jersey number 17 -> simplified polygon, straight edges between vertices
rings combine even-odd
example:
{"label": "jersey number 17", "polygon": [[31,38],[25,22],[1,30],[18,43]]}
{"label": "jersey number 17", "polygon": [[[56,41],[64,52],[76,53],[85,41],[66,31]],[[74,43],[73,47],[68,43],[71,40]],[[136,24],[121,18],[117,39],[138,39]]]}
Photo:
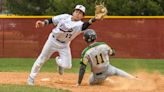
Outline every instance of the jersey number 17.
{"label": "jersey number 17", "polygon": [[72,34],[66,34],[65,38],[71,38],[72,36]]}

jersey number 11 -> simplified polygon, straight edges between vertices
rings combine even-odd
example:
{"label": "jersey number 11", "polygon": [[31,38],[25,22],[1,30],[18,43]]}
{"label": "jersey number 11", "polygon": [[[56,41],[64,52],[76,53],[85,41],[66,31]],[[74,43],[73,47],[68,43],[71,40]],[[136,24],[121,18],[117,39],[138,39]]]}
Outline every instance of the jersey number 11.
{"label": "jersey number 11", "polygon": [[102,53],[99,54],[95,56],[97,65],[103,63],[104,63],[103,56],[102,58]]}

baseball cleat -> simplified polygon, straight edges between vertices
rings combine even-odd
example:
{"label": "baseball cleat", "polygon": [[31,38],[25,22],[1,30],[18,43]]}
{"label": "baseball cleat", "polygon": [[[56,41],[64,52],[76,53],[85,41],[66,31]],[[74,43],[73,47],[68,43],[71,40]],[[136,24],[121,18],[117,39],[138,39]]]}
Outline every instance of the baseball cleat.
{"label": "baseball cleat", "polygon": [[60,66],[58,66],[58,70],[57,68],[59,74],[62,75],[64,74],[64,68]]}
{"label": "baseball cleat", "polygon": [[59,57],[58,55],[55,59],[58,66],[57,69],[59,74],[62,75],[63,75],[64,72],[64,68],[59,65],[58,63],[59,61],[58,62]]}
{"label": "baseball cleat", "polygon": [[27,82],[28,85],[33,86],[34,84],[34,79],[29,76]]}

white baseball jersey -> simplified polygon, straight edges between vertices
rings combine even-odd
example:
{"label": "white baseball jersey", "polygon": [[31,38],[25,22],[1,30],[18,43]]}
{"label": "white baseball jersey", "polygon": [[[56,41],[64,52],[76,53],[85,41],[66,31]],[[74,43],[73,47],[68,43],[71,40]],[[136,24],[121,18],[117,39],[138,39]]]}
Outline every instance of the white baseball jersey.
{"label": "white baseball jersey", "polygon": [[93,44],[84,49],[84,51],[83,51],[81,60],[83,64],[87,65],[87,63],[89,63],[91,67],[91,71],[94,73],[98,73],[106,70],[109,64],[109,55],[110,47],[106,44],[103,42],[97,42]]}
{"label": "white baseball jersey", "polygon": [[52,18],[52,20],[55,25],[57,25],[53,30],[52,32],[55,37],[58,41],[60,41],[64,43],[69,43],[77,36],[82,32],[82,28],[83,22],[81,20],[77,21],[74,21],[70,18],[72,18],[72,15],[66,14],[61,14],[63,15],[59,15]]}

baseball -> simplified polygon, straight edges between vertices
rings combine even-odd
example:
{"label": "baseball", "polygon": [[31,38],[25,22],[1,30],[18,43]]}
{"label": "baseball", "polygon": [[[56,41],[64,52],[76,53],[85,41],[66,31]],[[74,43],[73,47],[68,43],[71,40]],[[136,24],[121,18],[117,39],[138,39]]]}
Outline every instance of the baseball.
{"label": "baseball", "polygon": [[102,10],[101,8],[101,12],[105,12],[105,11],[104,7]]}

